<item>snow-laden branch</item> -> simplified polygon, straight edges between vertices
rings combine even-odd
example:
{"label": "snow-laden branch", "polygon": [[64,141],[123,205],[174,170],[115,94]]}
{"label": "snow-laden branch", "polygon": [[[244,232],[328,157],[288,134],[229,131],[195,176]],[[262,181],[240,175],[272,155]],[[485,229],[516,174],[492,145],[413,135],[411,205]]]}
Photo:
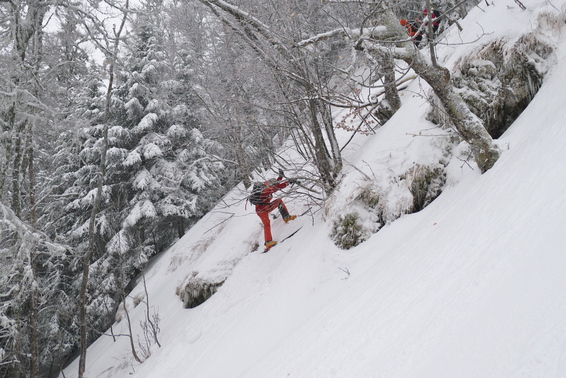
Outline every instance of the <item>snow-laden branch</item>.
{"label": "snow-laden branch", "polygon": [[[243,39],[260,57],[264,59],[268,62],[272,61],[271,57],[256,44],[253,40],[255,38],[255,34],[252,39],[249,32],[245,33],[238,28],[237,25],[232,22],[222,15],[212,2],[203,0],[198,0],[208,7],[209,7],[213,14],[221,20],[221,22],[228,26],[228,27]],[[276,65],[273,61],[270,65]]]}
{"label": "snow-laden branch", "polygon": [[363,37],[375,39],[383,39],[391,34],[386,26],[376,26],[376,27],[360,29],[350,29],[340,28],[336,29],[326,32],[318,34],[307,39],[301,41],[296,44],[297,47],[304,47],[309,45],[318,43],[318,42],[340,36],[349,38],[353,40]]}
{"label": "snow-laden branch", "polygon": [[[222,0],[198,0],[203,4],[210,8],[215,14],[215,15],[220,17],[222,21],[231,27],[234,31],[238,32],[237,28],[223,17],[221,17],[216,8],[220,9],[225,12],[232,15],[238,22],[243,27],[245,35],[248,39],[257,40],[262,36],[266,37],[266,41],[280,53],[284,55],[289,59],[292,60],[291,55],[286,45],[275,36],[275,34],[271,28],[252,15],[248,12],[244,11],[238,7]],[[253,43],[249,44],[264,57],[269,58],[265,52],[259,51],[259,47]],[[250,25],[254,29],[257,34],[250,29]]]}
{"label": "snow-laden branch", "polygon": [[341,36],[353,38],[354,34],[356,30],[352,29],[348,30],[349,29],[340,28],[333,30],[313,36],[307,39],[301,41],[297,43],[297,47],[305,47],[305,46],[317,43],[323,40],[329,39],[337,36]]}
{"label": "snow-laden branch", "polygon": [[203,2],[210,3],[231,14],[242,19],[244,19],[250,24],[259,30],[263,29],[266,30],[270,30],[270,28],[248,12],[245,11],[236,6],[222,0],[209,0],[207,1],[200,1]]}
{"label": "snow-laden branch", "polygon": [[48,240],[47,236],[34,230],[17,216],[10,208],[1,203],[0,204],[0,225],[4,224],[10,229],[17,233],[21,240],[28,241],[24,244],[28,245],[40,243],[44,245],[52,252],[64,252],[67,248],[63,245],[55,243]]}
{"label": "snow-laden branch", "polygon": [[11,209],[0,203],[0,224],[4,223],[11,229],[15,231],[17,234],[23,238],[30,238],[35,241],[37,241],[40,239],[40,235],[32,231],[29,226],[22,221]]}

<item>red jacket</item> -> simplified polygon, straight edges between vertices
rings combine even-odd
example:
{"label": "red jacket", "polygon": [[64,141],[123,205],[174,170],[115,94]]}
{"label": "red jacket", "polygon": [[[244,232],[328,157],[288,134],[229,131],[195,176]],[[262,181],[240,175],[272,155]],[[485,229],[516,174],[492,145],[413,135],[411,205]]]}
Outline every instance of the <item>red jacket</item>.
{"label": "red jacket", "polygon": [[[262,204],[269,204],[272,198],[273,193],[286,187],[289,183],[286,181],[281,181],[283,178],[279,176],[275,182],[269,181],[267,181],[263,184],[267,187],[263,190],[260,196],[260,201],[261,199]],[[257,205],[260,206],[262,205]]]}

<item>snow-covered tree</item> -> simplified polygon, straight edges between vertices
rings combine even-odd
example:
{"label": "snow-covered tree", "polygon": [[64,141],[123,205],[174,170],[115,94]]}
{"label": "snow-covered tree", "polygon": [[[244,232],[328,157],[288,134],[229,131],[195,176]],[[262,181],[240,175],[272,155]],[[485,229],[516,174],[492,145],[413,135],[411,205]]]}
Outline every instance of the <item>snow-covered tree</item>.
{"label": "snow-covered tree", "polygon": [[168,10],[169,38],[167,42],[167,56],[174,56],[175,71],[182,74],[178,78],[191,83],[192,91],[184,91],[184,96],[189,95],[194,99],[190,102],[201,104],[194,111],[206,136],[219,142],[225,147],[221,156],[230,168],[224,172],[223,181],[227,186],[231,186],[243,180],[246,184],[250,183],[254,170],[259,167],[268,168],[273,164],[275,151],[279,145],[277,135],[284,136],[289,132],[281,113],[271,105],[276,102],[277,85],[270,77],[269,67],[258,63],[257,56],[248,45],[226,28],[215,18],[211,16],[207,8],[191,2],[170,3]]}
{"label": "snow-covered tree", "polygon": [[193,114],[200,104],[194,104],[195,97],[189,95],[193,91],[184,71],[178,72],[176,65],[168,66],[165,57],[165,39],[160,20],[153,11],[151,18],[147,13],[140,15],[134,24],[134,36],[124,69],[120,74],[118,86],[115,93],[117,125],[110,129],[109,171],[120,183],[124,198],[118,207],[121,213],[119,229],[152,251],[143,253],[146,258],[167,246],[173,238],[181,236],[186,228],[207,212],[223,192],[219,176],[223,166],[217,156],[221,149],[220,145],[205,137],[198,118]]}
{"label": "snow-covered tree", "polygon": [[5,376],[39,376],[40,369],[60,360],[60,356],[70,352],[70,330],[65,334],[64,327],[66,323],[61,318],[65,316],[60,305],[64,307],[70,298],[64,298],[64,270],[59,266],[69,252],[64,245],[52,243],[46,235],[33,229],[23,221],[7,206],[0,204],[0,256],[1,262],[0,289],[0,323],[2,327],[0,334],[0,375]]}
{"label": "snow-covered tree", "polygon": [[282,128],[289,134],[293,133],[299,150],[315,168],[315,174],[309,177],[316,186],[322,187],[327,194],[335,187],[337,175],[342,166],[341,156],[334,132],[330,104],[327,100],[332,76],[326,65],[321,63],[325,58],[338,56],[332,52],[333,46],[316,47],[311,51],[296,49],[293,41],[300,40],[307,31],[317,32],[324,23],[327,5],[316,1],[294,1],[269,3],[253,1],[246,1],[237,5],[224,1],[199,1],[205,5],[226,25],[226,33],[250,49],[256,62],[266,73],[261,79],[271,81],[274,89],[269,104],[272,111],[283,117]]}
{"label": "snow-covered tree", "polygon": [[[95,224],[96,239],[89,270],[87,310],[90,338],[95,337],[109,325],[109,317],[117,307],[127,285],[145,266],[148,259],[168,246],[212,207],[225,191],[221,181],[223,165],[218,157],[222,152],[221,146],[208,138],[195,113],[196,104],[191,101],[191,83],[185,72],[167,59],[165,48],[166,36],[157,11],[142,10],[133,24],[133,32],[128,44],[129,49],[122,59],[124,65],[118,71],[108,113],[104,108],[104,95],[98,91],[99,84],[94,80],[82,96],[81,115],[93,123],[76,130],[70,130],[61,134],[57,150],[53,157],[53,165],[57,167],[53,181],[55,197],[49,209],[54,216],[58,208],[65,209],[46,223],[52,236],[67,241],[75,247],[77,257],[84,255],[88,247],[89,225],[97,191],[96,173],[99,169],[104,149],[104,133],[107,126],[108,142],[100,206]],[[75,281],[81,277],[76,271]],[[75,282],[72,290],[79,290]]]}
{"label": "snow-covered tree", "polygon": [[[305,47],[339,36],[346,37],[354,41],[357,49],[361,49],[379,58],[389,54],[395,59],[404,60],[421,77],[430,85],[453,125],[460,135],[469,145],[474,154],[477,163],[482,172],[490,169],[499,157],[500,151],[485,128],[482,122],[476,115],[472,113],[467,105],[459,95],[450,79],[450,72],[436,62],[432,46],[428,58],[422,50],[417,49],[407,35],[404,28],[399,23],[399,17],[394,14],[389,2],[380,1],[371,6],[371,12],[378,15],[377,20],[378,26],[352,29],[340,28],[313,36],[297,43],[300,47]],[[422,23],[427,23],[425,18]]]}

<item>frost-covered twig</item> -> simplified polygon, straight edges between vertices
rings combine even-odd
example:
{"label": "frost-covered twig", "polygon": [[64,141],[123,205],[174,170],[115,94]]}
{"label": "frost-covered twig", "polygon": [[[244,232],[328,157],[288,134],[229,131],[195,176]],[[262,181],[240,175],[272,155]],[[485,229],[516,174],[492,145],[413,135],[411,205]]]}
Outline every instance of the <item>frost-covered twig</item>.
{"label": "frost-covered twig", "polygon": [[127,308],[126,302],[126,298],[127,297],[123,296],[124,308],[124,312],[126,316],[129,334],[127,335],[130,341],[130,345],[132,354],[134,358],[137,362],[142,363],[141,359],[138,356],[135,347],[133,339],[133,335],[131,326],[131,322],[128,309]]}
{"label": "frost-covered twig", "polygon": [[205,234],[222,225],[233,217],[235,217],[234,216],[233,212],[229,217],[216,224],[212,227],[210,228],[206,231],[203,233]]}
{"label": "frost-covered twig", "polygon": [[143,272],[142,274],[143,283],[145,295],[146,313],[146,321],[149,326],[151,331],[151,335],[153,339],[160,348],[161,346],[157,336],[160,330],[158,325],[159,317],[156,313],[150,318],[150,314],[149,295],[147,289],[145,275]]}

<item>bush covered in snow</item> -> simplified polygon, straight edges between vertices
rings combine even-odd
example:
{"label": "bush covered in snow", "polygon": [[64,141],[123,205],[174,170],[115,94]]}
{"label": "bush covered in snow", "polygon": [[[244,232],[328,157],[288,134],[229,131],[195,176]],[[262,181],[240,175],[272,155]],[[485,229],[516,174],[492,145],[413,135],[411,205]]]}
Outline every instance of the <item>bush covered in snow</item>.
{"label": "bush covered in snow", "polygon": [[339,216],[334,222],[331,235],[332,239],[337,246],[343,249],[349,249],[367,240],[367,230],[364,229],[360,223],[360,216],[356,211]]}
{"label": "bush covered in snow", "polygon": [[474,114],[481,118],[492,137],[497,138],[507,129],[522,112],[534,97],[542,84],[544,75],[547,72],[554,48],[540,33],[531,32],[520,37],[515,41],[500,39],[490,42],[462,59],[457,63],[453,78],[456,87]]}
{"label": "bush covered in snow", "polygon": [[439,164],[430,166],[416,164],[405,173],[404,178],[407,182],[407,185],[413,197],[413,204],[411,212],[418,212],[424,208],[440,195],[446,181],[446,174],[443,166]]}
{"label": "bush covered in snow", "polygon": [[[352,190],[345,203],[338,205],[338,201],[330,206],[336,206],[336,211],[330,236],[336,245],[343,249],[349,249],[367,240],[371,234],[380,230],[387,222],[391,222],[405,214],[417,212],[424,208],[440,195],[446,182],[446,173],[444,165],[440,163],[426,165],[416,163],[402,174],[393,176],[386,180],[376,181],[366,177],[359,186]],[[341,209],[348,209],[345,214]]]}

